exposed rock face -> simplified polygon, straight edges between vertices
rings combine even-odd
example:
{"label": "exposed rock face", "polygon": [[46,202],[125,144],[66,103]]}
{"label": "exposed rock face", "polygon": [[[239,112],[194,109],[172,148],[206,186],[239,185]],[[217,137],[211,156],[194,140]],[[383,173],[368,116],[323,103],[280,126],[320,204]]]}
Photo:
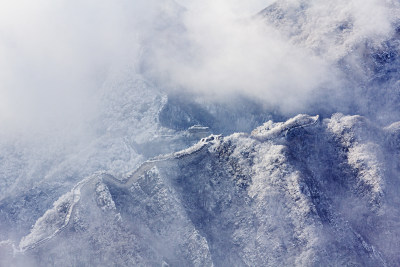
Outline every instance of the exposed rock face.
{"label": "exposed rock face", "polygon": [[399,148],[395,146],[400,133],[396,123],[383,129],[375,126],[363,117],[336,114],[329,119],[300,115],[283,123],[265,123],[250,134],[238,133],[227,137],[210,136],[189,149],[149,160],[121,181],[106,173],[99,173],[87,178],[55,202],[54,206],[37,221],[30,234],[22,239],[14,261],[19,262],[31,261],[46,265],[68,265],[79,264],[102,265],[117,264],[121,265],[222,266],[393,266],[399,263],[399,248],[400,227],[397,219],[399,214]]}

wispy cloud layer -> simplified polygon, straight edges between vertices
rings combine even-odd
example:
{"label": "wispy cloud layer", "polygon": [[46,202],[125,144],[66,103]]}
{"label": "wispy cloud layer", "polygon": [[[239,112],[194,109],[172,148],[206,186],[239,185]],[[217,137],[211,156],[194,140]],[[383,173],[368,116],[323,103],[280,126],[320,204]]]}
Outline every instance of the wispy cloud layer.
{"label": "wispy cloud layer", "polygon": [[[192,3],[189,9],[181,14],[182,24],[181,32],[177,35],[175,32],[157,36],[153,40],[153,50],[150,56],[154,56],[151,68],[163,83],[168,82],[171,87],[183,88],[211,96],[220,98],[230,94],[241,94],[255,98],[270,106],[279,106],[282,111],[292,111],[303,108],[311,92],[316,88],[334,81],[335,74],[328,64],[305,49],[297,47],[291,43],[275,29],[269,26],[261,19],[244,18],[228,1],[207,1],[200,3]],[[176,26],[168,31],[177,31]]]}
{"label": "wispy cloud layer", "polygon": [[[340,0],[329,2],[319,0],[305,1],[295,0],[279,1],[286,10],[285,19],[297,21],[301,34],[290,40],[284,28],[278,30],[254,15],[267,6],[278,1],[178,0],[127,1],[62,0],[50,1],[4,0],[0,5],[0,122],[4,127],[51,127],[73,121],[79,121],[97,111],[96,94],[110,69],[118,69],[125,65],[142,66],[137,69],[162,88],[191,92],[219,100],[229,95],[243,95],[257,100],[266,106],[287,113],[303,112],[316,96],[320,97],[321,93],[327,91],[335,102],[343,92],[343,78],[333,62],[353,49],[353,45],[364,37],[384,37],[392,31],[392,23],[397,18],[398,2],[389,0],[349,1]],[[338,35],[336,29],[346,20],[351,26],[351,31],[344,26],[344,33]]]}
{"label": "wispy cloud layer", "polygon": [[150,13],[155,12],[154,1],[98,1],[87,0],[81,1],[67,1],[63,0],[49,1],[42,0],[34,1],[19,0],[11,1],[5,0],[0,5],[0,123],[6,123],[11,127],[17,126],[38,125],[52,127],[52,125],[76,120],[94,108],[94,96],[111,67],[135,60],[139,49],[138,38],[138,33],[146,28],[150,20],[155,17]]}
{"label": "wispy cloud layer", "polygon": [[[156,77],[162,85],[198,93],[214,98],[220,99],[233,94],[239,94],[259,100],[268,107],[276,109],[284,113],[304,112],[310,103],[321,97],[332,99],[329,104],[338,108],[342,105],[341,98],[347,93],[347,98],[352,98],[350,91],[346,91],[349,85],[338,65],[338,61],[350,54],[368,39],[378,44],[393,32],[393,23],[399,16],[397,2],[373,0],[361,2],[357,0],[328,2],[316,0],[311,1],[254,1],[247,3],[223,0],[213,1],[205,1],[179,1],[186,9],[179,13],[165,13],[168,18],[162,22],[166,26],[171,20],[175,22],[150,36],[151,49],[143,60],[149,62],[148,69],[151,78]],[[281,18],[276,18],[279,25],[254,16],[261,8],[277,2],[282,11]],[[355,62],[351,67],[353,72],[362,72],[360,62]]]}

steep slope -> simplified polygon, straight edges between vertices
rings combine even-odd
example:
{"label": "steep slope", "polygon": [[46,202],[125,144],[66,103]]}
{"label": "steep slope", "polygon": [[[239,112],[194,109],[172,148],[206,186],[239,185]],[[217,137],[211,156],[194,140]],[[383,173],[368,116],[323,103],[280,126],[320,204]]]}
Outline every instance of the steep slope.
{"label": "steep slope", "polygon": [[[335,114],[332,118],[323,120],[302,114],[284,123],[267,122],[249,134],[234,134],[228,137],[210,136],[189,149],[148,161],[121,181],[106,173],[99,173],[84,180],[56,202],[36,223],[30,234],[22,239],[16,252],[15,262],[31,261],[43,265],[100,264],[195,266],[294,266],[395,266],[400,260],[398,255],[400,234],[398,222],[399,208],[399,169],[398,162],[400,151],[395,145],[399,137],[398,123],[383,129],[375,126],[364,117]],[[3,252],[8,247],[3,243]]]}
{"label": "steep slope", "polygon": [[[130,70],[107,77],[98,93],[98,113],[88,120],[84,135],[59,132],[39,134],[29,132],[24,135],[0,138],[0,266],[281,266],[400,266],[400,179],[400,81],[399,5],[397,1],[369,1],[359,10],[354,10],[357,1],[337,1],[323,5],[318,0],[302,1],[279,0],[255,16],[276,28],[288,41],[321,59],[338,72],[340,91],[333,88],[319,91],[307,110],[320,116],[299,115],[290,118],[273,110],[266,110],[261,103],[238,96],[229,96],[230,101],[217,103],[176,91],[169,95],[145,79],[149,77]],[[375,20],[366,21],[357,15],[372,7],[378,7]]]}
{"label": "steep slope", "polygon": [[19,239],[28,232],[30,227],[51,205],[59,196],[69,191],[72,186],[84,178],[100,170],[105,170],[115,176],[119,176],[134,168],[150,157],[160,154],[181,149],[191,144],[175,131],[161,126],[158,119],[158,115],[167,101],[167,96],[146,82],[139,76],[134,76],[127,69],[127,73],[120,73],[111,76],[104,82],[103,87],[99,92],[98,98],[99,112],[93,117],[88,119],[84,133],[74,134],[74,125],[49,133],[34,133],[28,132],[15,136],[5,136],[0,142],[0,239]]}

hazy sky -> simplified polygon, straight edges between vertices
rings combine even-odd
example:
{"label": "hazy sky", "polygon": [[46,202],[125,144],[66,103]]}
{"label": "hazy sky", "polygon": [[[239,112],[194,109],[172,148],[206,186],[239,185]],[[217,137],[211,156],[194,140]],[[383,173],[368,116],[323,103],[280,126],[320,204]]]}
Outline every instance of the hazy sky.
{"label": "hazy sky", "polygon": [[[254,15],[267,6],[272,1],[254,1],[247,3],[236,1],[219,0],[215,1],[183,1],[186,5],[187,9],[179,14],[169,13],[170,17],[180,21],[181,28],[174,25],[151,37],[152,48],[148,58],[143,59],[151,62],[149,68],[155,77],[159,78],[162,84],[194,91],[215,98],[223,98],[227,94],[243,94],[248,97],[259,99],[267,105],[279,106],[282,111],[290,111],[301,110],[307,104],[310,92],[330,82],[330,86],[336,86],[336,72],[324,59],[314,56],[310,50],[302,48],[291,43],[283,35],[260,19],[251,19]],[[167,23],[172,20],[165,20]]]}
{"label": "hazy sky", "polygon": [[136,60],[139,44],[140,32],[144,30],[153,18],[152,12],[156,12],[155,4],[150,1],[127,1],[57,0],[53,1],[43,0],[32,1],[24,0],[5,0],[0,3],[0,122],[17,127],[42,124],[43,128],[55,124],[70,122],[83,117],[95,107],[95,95],[111,68]]}
{"label": "hazy sky", "polygon": [[[377,46],[393,32],[393,25],[400,17],[399,2],[390,0],[338,0],[334,1],[314,0],[283,0],[279,1],[285,13],[284,18],[288,23],[289,33],[284,26],[279,31],[264,20],[254,19],[253,15],[275,1],[250,1],[211,0],[193,1],[180,1],[187,9],[178,14],[173,12],[168,13],[170,20],[165,20],[164,25],[174,21],[170,26],[151,36],[151,51],[144,60],[150,61],[150,72],[161,81],[160,85],[181,88],[203,94],[211,98],[224,99],[226,95],[239,94],[259,100],[268,107],[276,108],[285,113],[311,112],[307,106],[317,98],[329,99],[331,105],[339,108],[343,101],[352,98],[347,81],[343,77],[343,72],[336,67],[338,61],[363,45],[367,39]],[[363,74],[362,65],[355,56],[351,66],[351,72]],[[346,24],[348,29],[341,32],[337,29]],[[365,96],[357,94],[356,98]],[[300,31],[296,33],[297,26]]]}
{"label": "hazy sky", "polygon": [[[0,122],[3,128],[50,127],[78,121],[97,112],[96,94],[110,71],[138,65],[147,66],[146,77],[153,79],[162,87],[173,89],[177,88],[202,94],[210,98],[222,98],[227,94],[241,94],[261,101],[268,106],[279,106],[282,112],[302,112],[314,94],[322,88],[334,90],[341,87],[340,75],[332,64],[332,58],[351,49],[352,44],[366,36],[384,36],[391,30],[390,26],[399,4],[395,1],[386,0],[350,1],[339,0],[335,2],[287,0],[285,6],[294,9],[302,3],[308,3],[308,20],[303,30],[309,35],[305,41],[306,47],[288,41],[286,36],[263,21],[250,19],[255,14],[274,1],[204,0],[160,0],[140,1],[118,0],[114,1],[96,0],[3,0],[0,4]],[[337,47],[329,29],[347,18],[354,22],[354,28],[346,43]],[[327,52],[317,56],[311,48],[318,46]]]}

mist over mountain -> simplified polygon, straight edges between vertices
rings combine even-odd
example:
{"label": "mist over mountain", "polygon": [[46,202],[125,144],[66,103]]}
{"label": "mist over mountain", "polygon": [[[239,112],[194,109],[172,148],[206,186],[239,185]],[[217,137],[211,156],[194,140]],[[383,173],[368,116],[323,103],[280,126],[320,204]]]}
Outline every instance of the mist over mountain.
{"label": "mist over mountain", "polygon": [[400,78],[400,2],[392,0],[345,1],[293,0],[263,1],[210,0],[106,1],[32,1],[18,0],[0,3],[0,266],[396,266],[400,265]]}

